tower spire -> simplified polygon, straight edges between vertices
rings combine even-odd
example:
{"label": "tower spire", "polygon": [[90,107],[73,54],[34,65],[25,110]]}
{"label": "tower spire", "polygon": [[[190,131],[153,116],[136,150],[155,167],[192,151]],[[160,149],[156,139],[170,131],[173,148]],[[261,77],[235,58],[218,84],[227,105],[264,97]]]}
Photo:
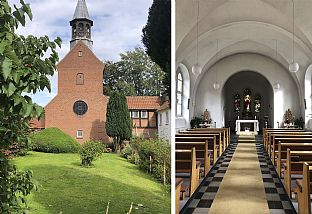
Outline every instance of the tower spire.
{"label": "tower spire", "polygon": [[85,0],[78,0],[78,1],[75,11],[73,18],[74,19],[80,19],[84,18],[87,19],[91,20],[90,19],[87,7]]}
{"label": "tower spire", "polygon": [[78,0],[77,4],[73,18],[74,19],[70,21],[70,26],[72,26],[72,39],[70,42],[70,47],[71,49],[75,46],[78,41],[83,41],[91,50],[92,48],[93,41],[91,39],[91,27],[93,26],[93,22],[90,18],[87,7],[86,1],[84,0]]}

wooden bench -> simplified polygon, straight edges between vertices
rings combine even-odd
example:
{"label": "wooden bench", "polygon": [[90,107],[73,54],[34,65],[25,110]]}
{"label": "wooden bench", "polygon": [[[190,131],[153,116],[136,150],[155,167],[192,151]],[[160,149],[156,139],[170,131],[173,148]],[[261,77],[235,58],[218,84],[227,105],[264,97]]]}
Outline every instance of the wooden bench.
{"label": "wooden bench", "polygon": [[276,152],[278,149],[278,144],[281,143],[294,143],[292,142],[301,143],[308,143],[312,142],[312,135],[298,135],[286,134],[282,136],[284,137],[279,136],[279,135],[275,137],[274,138],[270,147],[270,154],[272,163],[275,165],[276,156]]}
{"label": "wooden bench", "polygon": [[278,144],[277,161],[277,172],[280,177],[281,177],[281,171],[282,161],[284,161],[285,163],[287,156],[287,149],[289,149],[292,151],[311,151],[312,149],[312,143],[298,143],[294,142],[292,143],[280,143]]}
{"label": "wooden bench", "polygon": [[178,214],[180,209],[180,195],[181,187],[183,182],[182,178],[176,178],[175,181],[175,213]]}
{"label": "wooden bench", "polygon": [[267,139],[265,143],[265,147],[268,154],[271,155],[270,152],[270,148],[273,142],[275,137],[282,137],[286,135],[303,135],[301,134],[306,135],[302,133],[307,133],[301,130],[297,131],[299,130],[295,130],[291,131],[284,131],[280,132],[282,131],[274,132],[268,132]]}
{"label": "wooden bench", "polygon": [[200,131],[218,131],[216,132],[221,131],[222,133],[222,137],[223,135],[222,139],[224,139],[226,147],[228,147],[228,146],[230,143],[230,128],[194,128],[196,129],[191,129],[189,130]]}
{"label": "wooden bench", "polygon": [[[191,197],[194,192],[198,186],[199,182],[200,164],[200,163],[196,161],[196,150],[194,146],[192,149],[188,149],[178,150],[175,151],[176,156],[175,165],[176,169],[175,170],[176,174],[176,178],[182,177],[178,175],[180,174],[178,173],[186,173],[190,175],[186,177],[189,178],[189,182],[187,185],[186,179],[183,179],[183,184],[182,182],[181,189],[185,188],[182,186],[187,186],[189,190],[189,196]],[[182,197],[184,197],[183,194],[182,192]]]}
{"label": "wooden bench", "polygon": [[305,162],[303,165],[303,178],[300,180],[296,180],[296,184],[298,189],[297,193],[298,207],[298,214],[311,214],[311,199],[310,197],[312,186],[311,187],[312,182],[312,166],[309,166],[309,164]]}
{"label": "wooden bench", "polygon": [[211,135],[212,136],[216,136],[216,141],[217,145],[219,148],[219,154],[217,155],[221,156],[223,152],[226,148],[226,145],[224,139],[223,141],[223,136],[221,131],[180,131],[179,134],[176,134],[176,138],[177,137],[181,134],[186,134],[194,136],[207,136]]}
{"label": "wooden bench", "polygon": [[[196,160],[201,162],[200,163],[204,166],[204,175],[205,177],[208,173],[210,169],[210,154],[208,150],[208,140],[207,140],[203,142],[195,142],[191,141],[187,142],[176,142],[175,144],[175,148],[176,150],[183,149],[192,149],[194,146],[196,150]],[[192,140],[191,138],[190,140]]]}
{"label": "wooden bench", "polygon": [[276,133],[291,132],[304,132],[304,130],[298,129],[280,129],[282,128],[277,129],[267,128],[268,129],[263,129],[263,143],[266,149],[267,149],[267,145],[270,139],[269,138],[270,133],[274,132]]}
{"label": "wooden bench", "polygon": [[215,134],[199,134],[201,135],[193,134],[177,134],[175,138],[175,142],[199,142],[203,141],[208,142],[208,150],[210,153],[213,159],[213,164],[217,161],[218,155],[219,147],[217,144],[217,139]]}
{"label": "wooden bench", "polygon": [[290,198],[292,197],[291,181],[292,175],[296,174],[298,175],[302,175],[303,173],[303,163],[305,162],[309,162],[307,163],[312,164],[312,151],[291,151],[288,147],[287,152],[287,157],[286,162],[284,165],[284,184],[286,191]]}

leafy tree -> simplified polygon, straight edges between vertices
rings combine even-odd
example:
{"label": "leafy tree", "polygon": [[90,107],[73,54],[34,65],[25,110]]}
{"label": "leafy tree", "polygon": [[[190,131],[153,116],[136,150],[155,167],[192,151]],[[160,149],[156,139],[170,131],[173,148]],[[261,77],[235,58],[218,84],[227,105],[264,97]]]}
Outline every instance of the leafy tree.
{"label": "leafy tree", "polygon": [[146,49],[147,54],[151,57],[151,59],[159,65],[166,74],[164,82],[166,88],[166,92],[170,97],[171,73],[171,68],[170,70],[171,62],[171,0],[154,0],[152,5],[149,10],[149,14],[148,19],[146,25],[143,29],[142,41]]}
{"label": "leafy tree", "polygon": [[128,51],[124,54],[120,54],[121,60],[115,63],[111,61],[107,61],[104,73],[104,94],[110,96],[112,91],[119,92],[128,96],[148,96],[159,95],[164,89],[163,81],[165,74],[156,63],[152,61],[142,48],[137,47],[134,51]]}
{"label": "leafy tree", "polygon": [[[14,9],[11,8],[7,0],[1,0],[0,7],[0,105],[0,202],[0,213],[19,213],[27,208],[25,197],[35,186],[32,180],[32,174],[30,171],[22,172],[17,171],[15,166],[11,165],[7,159],[6,152],[13,144],[16,145],[27,144],[30,140],[28,134],[28,124],[31,118],[37,118],[41,116],[43,112],[43,108],[32,102],[32,99],[25,93],[35,93],[46,88],[50,91],[50,83],[46,75],[53,75],[55,69],[55,65],[58,59],[58,55],[55,50],[57,44],[60,46],[61,40],[58,38],[51,42],[47,36],[37,38],[33,36],[26,37],[18,35],[15,31],[20,25],[25,26],[27,15],[31,21],[32,15],[30,5],[20,1],[21,7],[14,5]],[[49,51],[50,55],[44,55]]]}
{"label": "leafy tree", "polygon": [[114,138],[115,145],[115,149],[119,154],[122,143],[125,139],[130,139],[132,135],[132,128],[131,121],[127,105],[127,101],[125,96],[121,93],[113,92],[110,97],[109,102],[107,107],[106,120],[106,129],[107,135],[113,138]]}

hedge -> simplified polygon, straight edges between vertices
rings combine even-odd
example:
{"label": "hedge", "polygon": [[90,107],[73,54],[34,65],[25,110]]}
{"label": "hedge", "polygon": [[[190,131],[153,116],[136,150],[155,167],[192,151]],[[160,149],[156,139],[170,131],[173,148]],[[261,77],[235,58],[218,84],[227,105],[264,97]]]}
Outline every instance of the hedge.
{"label": "hedge", "polygon": [[33,151],[45,152],[50,153],[75,153],[79,152],[80,144],[71,137],[59,129],[57,128],[47,128],[43,130],[39,132],[38,132],[31,136],[32,141],[32,145],[31,146]]}

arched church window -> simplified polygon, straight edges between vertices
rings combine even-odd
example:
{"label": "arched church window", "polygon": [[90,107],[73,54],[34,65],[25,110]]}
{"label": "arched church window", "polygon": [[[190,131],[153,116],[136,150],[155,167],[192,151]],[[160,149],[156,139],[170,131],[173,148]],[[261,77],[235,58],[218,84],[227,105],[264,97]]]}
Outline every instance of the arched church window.
{"label": "arched church window", "polygon": [[83,85],[84,83],[84,74],[82,73],[78,73],[76,76],[76,85]]}
{"label": "arched church window", "polygon": [[78,34],[79,36],[83,36],[83,32],[84,34],[83,29],[83,25],[84,24],[80,23],[78,25]]}
{"label": "arched church window", "polygon": [[87,37],[90,38],[90,25],[88,23],[86,26],[87,33]]}
{"label": "arched church window", "polygon": [[177,101],[176,102],[176,112],[177,116],[182,116],[182,103],[183,99],[182,101],[183,87],[183,77],[180,71],[177,76],[177,82],[176,97]]}
{"label": "arched church window", "polygon": [[87,112],[88,108],[87,104],[83,101],[81,100],[77,101],[76,101],[73,106],[73,110],[75,114],[80,115],[80,116],[85,114]]}
{"label": "arched church window", "polygon": [[260,111],[261,113],[261,96],[259,95],[255,95],[255,112],[259,113]]}
{"label": "arched church window", "polygon": [[238,93],[234,95],[234,111],[236,112],[240,112],[241,108],[241,98],[239,94]]}
{"label": "arched church window", "polygon": [[77,29],[76,28],[76,24],[74,24],[73,27],[73,38],[77,37],[76,36]]}

